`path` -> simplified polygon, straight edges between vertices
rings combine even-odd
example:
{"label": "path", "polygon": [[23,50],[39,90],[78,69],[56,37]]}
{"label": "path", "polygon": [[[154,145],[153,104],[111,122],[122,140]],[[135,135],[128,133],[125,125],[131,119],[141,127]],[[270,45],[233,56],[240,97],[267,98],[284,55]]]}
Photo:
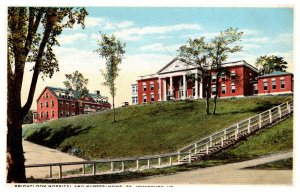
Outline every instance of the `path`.
{"label": "path", "polygon": [[292,184],[292,170],[258,170],[242,169],[244,168],[258,165],[289,158],[293,157],[293,152],[285,152],[287,153],[276,154],[252,160],[237,163],[221,165],[219,166],[205,168],[187,172],[182,172],[177,174],[165,176],[151,177],[143,178],[139,180],[124,182],[126,184]]}
{"label": "path", "polygon": [[[62,162],[84,161],[84,159],[78,158],[78,157],[67,154],[54,149],[53,149],[39,145],[23,140],[23,146],[25,154],[25,165],[34,164],[35,164]],[[42,167],[38,168],[26,168],[26,176],[29,177],[33,176],[35,178],[40,178],[44,177],[49,176],[49,167]],[[69,170],[75,169],[80,167],[82,166],[64,166],[64,171]],[[58,167],[53,167],[53,175],[58,174]]]}

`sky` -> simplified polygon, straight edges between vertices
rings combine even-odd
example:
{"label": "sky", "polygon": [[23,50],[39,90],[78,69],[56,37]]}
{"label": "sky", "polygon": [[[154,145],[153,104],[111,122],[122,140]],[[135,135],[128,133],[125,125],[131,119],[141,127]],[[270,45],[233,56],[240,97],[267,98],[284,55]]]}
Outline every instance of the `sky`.
{"label": "sky", "polygon": [[[131,103],[131,84],[135,83],[139,76],[155,73],[175,57],[178,53],[177,51],[179,47],[187,42],[188,38],[205,37],[208,41],[223,31],[230,27],[236,28],[240,31],[244,32],[240,44],[244,47],[241,52],[230,55],[226,62],[238,60],[244,60],[253,65],[258,57],[264,55],[272,55],[282,56],[288,63],[288,71],[294,72],[293,51],[293,8],[286,7],[284,8],[269,8],[213,7],[135,7],[87,7],[88,15],[85,23],[87,28],[83,29],[78,25],[75,25],[73,29],[65,29],[58,39],[60,43],[60,47],[55,47],[54,51],[59,62],[60,71],[55,73],[51,79],[47,78],[43,80],[40,78],[38,82],[32,109],[36,109],[36,100],[42,91],[47,86],[64,87],[65,74],[71,73],[77,70],[81,72],[85,77],[89,79],[88,88],[92,93],[96,90],[100,90],[101,94],[112,98],[109,93],[108,88],[102,85],[103,79],[100,70],[105,68],[105,61],[92,51],[98,48],[97,42],[100,38],[100,33],[110,34],[114,34],[121,42],[126,43],[125,52],[125,58],[120,66],[121,71],[116,81],[117,88],[116,101],[116,107],[120,106],[123,102],[127,101]],[[22,100],[23,104],[26,102],[27,94],[31,79],[32,73],[28,70],[33,66],[27,65],[26,70],[22,93]]]}

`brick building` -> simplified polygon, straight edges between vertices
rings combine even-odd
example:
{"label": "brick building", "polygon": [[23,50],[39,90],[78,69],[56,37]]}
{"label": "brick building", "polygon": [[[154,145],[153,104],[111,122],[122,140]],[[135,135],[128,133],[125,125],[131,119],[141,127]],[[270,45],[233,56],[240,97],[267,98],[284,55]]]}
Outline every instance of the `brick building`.
{"label": "brick building", "polygon": [[[132,104],[139,104],[163,101],[172,100],[197,99],[206,98],[203,86],[207,84],[201,79],[201,70],[193,66],[186,66],[176,58],[175,58],[161,69],[155,74],[140,76],[136,84],[132,84]],[[275,72],[271,74],[262,76],[258,76],[258,69],[249,64],[243,60],[233,62],[223,63],[224,72],[217,81],[215,71],[211,71],[212,78],[209,93],[212,97],[216,92],[216,82],[219,82],[219,98],[234,97],[239,97],[255,95],[272,94],[292,93],[292,80],[293,74],[285,72]],[[277,86],[276,89],[271,89],[265,90],[262,85],[268,83],[270,89],[273,83],[275,78]],[[285,84],[284,88],[279,88],[281,84]]]}
{"label": "brick building", "polygon": [[90,93],[79,99],[76,99],[73,92],[65,89],[52,87],[46,87],[40,95],[37,100],[37,110],[34,114],[34,122],[41,122],[49,120],[62,118],[82,114],[86,114],[100,111],[112,108],[108,101],[108,98],[104,96],[101,96],[99,91],[93,94]]}

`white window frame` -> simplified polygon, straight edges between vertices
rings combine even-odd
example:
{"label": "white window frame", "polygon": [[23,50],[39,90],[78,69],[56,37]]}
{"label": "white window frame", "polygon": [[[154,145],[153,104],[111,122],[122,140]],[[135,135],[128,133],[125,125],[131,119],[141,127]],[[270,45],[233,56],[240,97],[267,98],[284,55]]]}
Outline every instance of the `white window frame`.
{"label": "white window frame", "polygon": [[[235,84],[231,84],[231,93],[237,93],[236,92],[236,85]],[[234,92],[233,91],[234,89]]]}
{"label": "white window frame", "polygon": [[[275,90],[277,85],[276,84],[276,79],[274,77],[272,80],[272,89]],[[274,87],[275,85],[275,89]],[[275,83],[275,84],[274,85],[274,83]]]}
{"label": "white window frame", "polygon": [[[280,80],[280,88],[283,89],[285,88],[285,80],[283,76]],[[282,83],[283,81],[283,85]],[[282,86],[283,86],[283,87],[282,88]]]}
{"label": "white window frame", "polygon": [[[221,93],[224,94],[226,94],[226,89],[226,85],[222,84],[221,87]],[[223,90],[224,87],[225,89]],[[223,92],[224,90],[224,93]]]}
{"label": "white window frame", "polygon": [[268,90],[268,84],[267,80],[264,80],[263,85],[264,91]]}

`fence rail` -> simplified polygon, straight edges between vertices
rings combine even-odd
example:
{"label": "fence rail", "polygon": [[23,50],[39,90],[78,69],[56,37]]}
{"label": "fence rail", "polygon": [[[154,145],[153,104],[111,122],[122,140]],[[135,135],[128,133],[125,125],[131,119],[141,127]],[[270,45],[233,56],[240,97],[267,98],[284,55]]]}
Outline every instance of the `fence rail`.
{"label": "fence rail", "polygon": [[[135,171],[145,169],[165,167],[171,166],[176,162],[177,165],[182,164],[181,160],[185,159],[188,163],[192,163],[192,157],[198,153],[209,154],[209,149],[216,145],[223,146],[226,140],[238,140],[242,135],[247,135],[272,123],[293,112],[293,100],[291,100],[286,102],[247,119],[243,120],[224,129],[194,142],[180,149],[175,153],[157,155],[140,157],[136,157],[116,159],[107,159],[72,162],[63,162],[40,164],[25,165],[25,168],[49,167],[49,177],[53,178],[53,167],[59,167],[58,175],[59,179],[63,177],[63,166],[77,165],[81,165],[83,175],[87,174],[85,167],[92,166],[92,175],[97,175],[97,165],[106,164],[110,165],[107,172],[113,173],[116,172]],[[121,164],[121,168],[119,170],[115,167],[117,164]]]}

